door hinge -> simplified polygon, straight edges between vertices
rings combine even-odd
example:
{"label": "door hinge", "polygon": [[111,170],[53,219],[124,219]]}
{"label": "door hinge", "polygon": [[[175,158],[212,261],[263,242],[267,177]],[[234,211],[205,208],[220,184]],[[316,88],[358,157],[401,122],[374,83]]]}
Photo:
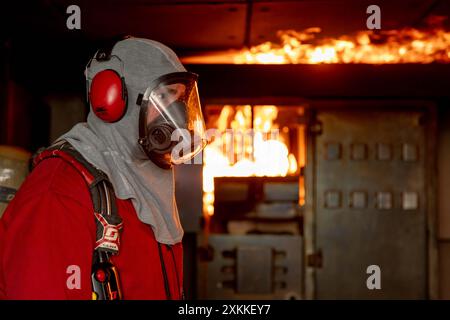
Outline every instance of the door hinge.
{"label": "door hinge", "polygon": [[322,251],[320,250],[316,251],[318,252],[312,253],[307,255],[307,266],[310,267],[317,268],[321,268],[323,264],[323,260]]}

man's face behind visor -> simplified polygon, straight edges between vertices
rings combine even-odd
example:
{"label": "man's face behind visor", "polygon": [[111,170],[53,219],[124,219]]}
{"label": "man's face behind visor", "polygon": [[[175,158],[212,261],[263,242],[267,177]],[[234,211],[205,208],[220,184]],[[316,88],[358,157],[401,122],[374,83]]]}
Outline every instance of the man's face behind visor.
{"label": "man's face behind visor", "polygon": [[173,164],[179,164],[190,160],[203,149],[206,144],[205,133],[205,126],[201,110],[196,82],[197,75],[187,72],[178,72],[165,75],[156,80],[145,92],[142,98],[139,125],[139,142],[147,155],[153,162],[162,168],[167,169]]}

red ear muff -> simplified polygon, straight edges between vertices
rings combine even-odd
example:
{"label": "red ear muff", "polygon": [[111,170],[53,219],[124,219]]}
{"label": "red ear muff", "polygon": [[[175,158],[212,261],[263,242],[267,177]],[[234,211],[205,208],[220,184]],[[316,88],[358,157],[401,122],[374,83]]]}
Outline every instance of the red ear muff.
{"label": "red ear muff", "polygon": [[89,93],[89,99],[92,109],[96,116],[103,120],[103,121],[111,123],[119,120],[125,115],[127,104],[126,88],[123,79],[116,71],[109,69],[96,73],[91,83]]}

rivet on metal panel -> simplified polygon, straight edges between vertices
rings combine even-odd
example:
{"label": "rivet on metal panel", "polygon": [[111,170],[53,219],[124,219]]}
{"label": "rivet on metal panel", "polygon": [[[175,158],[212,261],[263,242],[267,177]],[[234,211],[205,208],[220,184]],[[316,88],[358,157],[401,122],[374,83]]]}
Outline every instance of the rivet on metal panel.
{"label": "rivet on metal panel", "polygon": [[349,206],[352,208],[359,209],[366,208],[367,206],[367,193],[364,191],[353,191],[351,193]]}
{"label": "rivet on metal panel", "polygon": [[392,152],[391,147],[389,144],[383,143],[378,143],[377,146],[377,160],[390,160],[392,157]]}
{"label": "rivet on metal panel", "polygon": [[417,192],[416,192],[407,191],[402,193],[402,206],[403,210],[415,210],[419,208],[419,197]]}
{"label": "rivet on metal panel", "polygon": [[418,158],[418,149],[416,145],[414,144],[408,143],[404,143],[402,147],[402,159],[405,161],[415,162]]}
{"label": "rivet on metal panel", "polygon": [[325,151],[326,149],[325,155],[325,159],[328,160],[337,160],[341,158],[341,147],[340,143],[332,142],[327,142],[325,145]]}
{"label": "rivet on metal panel", "polygon": [[351,145],[351,159],[354,160],[365,160],[367,157],[367,148],[366,144],[362,143],[355,143]]}
{"label": "rivet on metal panel", "polygon": [[392,193],[390,192],[377,192],[376,197],[376,206],[378,209],[387,210],[392,209],[393,205]]}
{"label": "rivet on metal panel", "polygon": [[341,207],[341,192],[339,191],[333,190],[329,190],[325,192],[325,208],[335,209]]}
{"label": "rivet on metal panel", "polygon": [[287,267],[283,266],[275,266],[274,268],[274,272],[275,276],[280,276],[284,275],[288,273],[288,271]]}

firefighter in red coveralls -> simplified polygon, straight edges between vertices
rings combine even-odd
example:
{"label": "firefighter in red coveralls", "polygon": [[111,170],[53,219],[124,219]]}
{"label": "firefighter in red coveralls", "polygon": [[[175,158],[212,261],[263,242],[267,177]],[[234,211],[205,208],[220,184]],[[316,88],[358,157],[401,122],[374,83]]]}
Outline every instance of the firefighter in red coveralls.
{"label": "firefighter in red coveralls", "polygon": [[183,299],[182,230],[175,200],[172,164],[184,163],[200,152],[204,146],[204,123],[200,107],[195,74],[186,71],[173,51],[160,43],[145,39],[127,38],[97,52],[86,68],[87,92],[91,110],[86,123],[77,124],[51,147],[35,157],[33,170],[19,190],[0,221],[0,299]]}

